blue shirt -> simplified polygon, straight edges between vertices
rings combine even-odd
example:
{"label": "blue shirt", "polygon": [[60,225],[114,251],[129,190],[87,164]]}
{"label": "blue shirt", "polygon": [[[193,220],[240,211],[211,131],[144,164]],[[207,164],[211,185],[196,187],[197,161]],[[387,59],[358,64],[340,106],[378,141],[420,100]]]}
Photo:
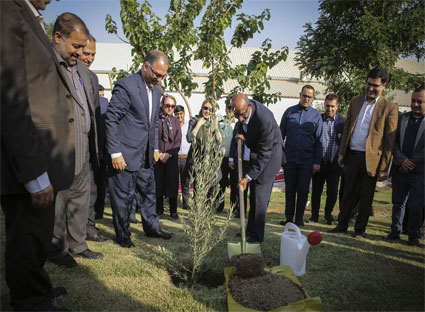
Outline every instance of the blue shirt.
{"label": "blue shirt", "polygon": [[320,164],[322,157],[322,144],[321,140],[323,127],[322,117],[318,111],[312,107],[304,107],[299,104],[288,108],[283,115],[280,126],[281,131],[284,142],[287,163],[291,163],[308,168],[314,164]]}

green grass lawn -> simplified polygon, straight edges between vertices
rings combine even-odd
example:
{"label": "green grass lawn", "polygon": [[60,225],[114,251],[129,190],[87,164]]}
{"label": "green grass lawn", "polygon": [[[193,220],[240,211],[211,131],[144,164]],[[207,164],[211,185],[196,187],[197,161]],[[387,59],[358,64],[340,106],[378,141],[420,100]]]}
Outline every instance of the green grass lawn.
{"label": "green grass lawn", "polygon": [[[181,227],[181,220],[176,221],[166,215],[161,221],[162,229],[173,233],[173,238],[167,241],[149,238],[144,235],[141,225],[131,224],[132,238],[137,247],[132,249],[123,249],[113,242],[114,234],[110,207],[106,208],[105,217],[98,224],[101,234],[111,240],[103,243],[87,242],[92,250],[101,252],[106,256],[101,260],[91,260],[77,259],[79,265],[73,269],[66,269],[47,262],[46,267],[54,286],[65,286],[68,290],[68,294],[55,300],[55,304],[79,311],[223,311],[227,310],[224,284],[223,267],[229,265],[225,240],[213,249],[209,257],[200,281],[210,286],[200,284],[190,289],[174,285],[165,267],[160,264],[161,256],[157,247],[161,246],[178,255],[186,253],[183,243],[185,237]],[[323,235],[323,243],[311,247],[307,257],[306,274],[299,279],[310,295],[321,297],[325,311],[424,311],[424,262],[425,250],[421,239],[422,247],[411,247],[407,245],[407,237],[402,234],[402,240],[394,243],[388,242],[383,238],[388,231],[391,223],[391,188],[377,188],[374,204],[375,215],[370,218],[366,239],[354,239],[349,235],[354,232],[351,226],[348,234],[329,234],[325,232],[332,227],[324,224],[322,211],[319,224],[307,225],[301,230],[305,236],[312,231],[320,231]],[[280,238],[283,228],[278,222],[283,219],[284,192],[273,192],[267,218],[265,241],[262,246],[266,266],[279,266],[280,250]],[[2,266],[1,311],[10,310],[7,287],[4,281],[4,248],[2,245]],[[238,219],[234,219],[228,233],[228,241],[237,241],[235,235],[239,230]],[[305,220],[311,216],[308,208],[305,215]],[[333,215],[336,219],[338,211],[338,203]],[[4,244],[4,226],[2,226],[2,241]],[[182,217],[186,211],[179,209],[179,213]]]}

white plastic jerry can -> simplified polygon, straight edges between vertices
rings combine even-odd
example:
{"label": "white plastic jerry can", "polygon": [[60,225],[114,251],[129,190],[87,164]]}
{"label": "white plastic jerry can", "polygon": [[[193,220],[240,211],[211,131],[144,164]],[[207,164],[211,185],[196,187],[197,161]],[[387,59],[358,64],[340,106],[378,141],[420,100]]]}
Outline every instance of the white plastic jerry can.
{"label": "white plastic jerry can", "polygon": [[[300,276],[305,274],[306,266],[306,258],[310,245],[308,242],[306,237],[302,235],[299,229],[295,224],[291,223],[287,223],[284,228],[284,231],[281,235],[280,261],[280,265],[286,266],[290,266],[296,276]],[[291,227],[295,232],[289,230]]]}

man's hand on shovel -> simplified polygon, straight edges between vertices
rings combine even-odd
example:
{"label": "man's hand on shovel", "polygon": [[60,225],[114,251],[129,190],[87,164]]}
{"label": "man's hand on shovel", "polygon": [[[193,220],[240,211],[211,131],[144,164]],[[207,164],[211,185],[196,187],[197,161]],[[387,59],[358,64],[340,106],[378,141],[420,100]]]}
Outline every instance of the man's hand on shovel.
{"label": "man's hand on shovel", "polygon": [[249,182],[248,178],[244,177],[246,178],[244,178],[239,182],[238,186],[240,189],[241,187],[243,191],[245,191]]}

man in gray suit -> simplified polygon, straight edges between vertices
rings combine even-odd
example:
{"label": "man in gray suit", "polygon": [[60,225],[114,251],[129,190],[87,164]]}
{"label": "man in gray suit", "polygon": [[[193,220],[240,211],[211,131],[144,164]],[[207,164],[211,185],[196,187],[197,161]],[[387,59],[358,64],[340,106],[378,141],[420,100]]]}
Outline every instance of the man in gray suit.
{"label": "man in gray suit", "polygon": [[0,1],[1,41],[1,158],[1,207],[4,213],[6,238],[5,251],[5,278],[10,291],[10,304],[15,311],[66,311],[52,305],[52,297],[66,293],[63,287],[53,288],[49,276],[43,267],[47,257],[52,238],[54,218],[54,194],[69,187],[72,182],[75,162],[74,157],[74,123],[68,122],[73,116],[71,99],[65,97],[66,87],[52,48],[43,29],[44,25],[38,10],[44,10],[50,0],[12,1]]}
{"label": "man in gray suit", "polygon": [[411,112],[406,112],[400,116],[397,131],[396,140],[393,151],[393,162],[391,170],[393,191],[392,196],[393,207],[391,231],[386,238],[393,240],[400,239],[400,234],[402,230],[402,225],[405,212],[407,206],[409,211],[408,216],[407,230],[408,234],[408,244],[414,246],[419,246],[419,233],[420,227],[423,221],[424,205],[424,167],[425,147],[424,143],[425,135],[425,83],[419,88],[413,91],[411,102]]}
{"label": "man in gray suit", "polygon": [[64,74],[69,90],[66,96],[72,99],[72,107],[75,115],[70,119],[75,125],[75,168],[73,184],[67,189],[58,193],[55,206],[55,219],[54,232],[49,260],[58,265],[62,265],[69,268],[76,266],[73,256],[91,259],[98,259],[103,257],[102,253],[97,253],[88,249],[86,241],[86,227],[88,216],[88,207],[90,192],[90,161],[92,166],[97,166],[96,127],[94,112],[94,96],[90,82],[90,75],[88,70],[82,63],[77,60],[87,42],[89,33],[83,21],[77,16],[71,13],[63,13],[57,18],[53,30],[53,45],[57,59]]}

